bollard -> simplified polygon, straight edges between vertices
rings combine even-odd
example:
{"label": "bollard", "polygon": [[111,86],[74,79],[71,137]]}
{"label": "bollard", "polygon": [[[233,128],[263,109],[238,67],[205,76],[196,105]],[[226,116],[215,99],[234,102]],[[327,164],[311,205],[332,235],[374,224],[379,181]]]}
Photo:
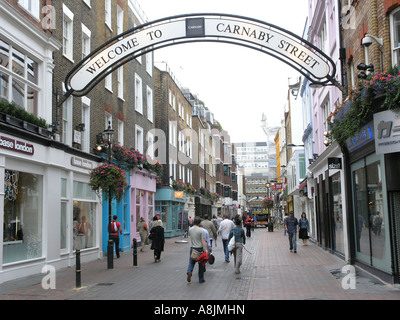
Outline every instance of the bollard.
{"label": "bollard", "polygon": [[108,240],[107,255],[107,265],[108,269],[113,269],[113,240]]}
{"label": "bollard", "polygon": [[137,266],[137,241],[135,237],[133,240],[133,266]]}
{"label": "bollard", "polygon": [[80,254],[80,250],[76,250],[76,288],[79,289],[81,288],[81,267]]}

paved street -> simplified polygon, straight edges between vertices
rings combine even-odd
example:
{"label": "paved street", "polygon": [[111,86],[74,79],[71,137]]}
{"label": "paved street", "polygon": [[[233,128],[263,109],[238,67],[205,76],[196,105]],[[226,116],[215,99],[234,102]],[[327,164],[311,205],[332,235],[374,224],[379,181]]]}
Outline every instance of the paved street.
{"label": "paved street", "polygon": [[186,281],[186,271],[188,260],[189,244],[176,243],[177,239],[168,239],[160,263],[154,263],[152,251],[148,247],[146,252],[138,252],[138,267],[133,267],[132,252],[123,253],[120,259],[114,261],[114,269],[107,271],[105,259],[82,265],[82,289],[75,289],[75,268],[70,268],[57,271],[56,290],[43,290],[41,284],[43,275],[2,284],[0,288],[0,300],[82,300],[86,299],[105,300],[229,300],[344,300],[377,300],[400,299],[400,287],[382,283],[369,274],[358,271],[356,278],[356,289],[345,290],[342,286],[342,279],[345,275],[342,271],[344,261],[312,244],[305,247],[298,242],[298,254],[288,252],[288,240],[281,229],[269,234],[266,229],[257,229],[247,241],[246,249],[250,252],[244,251],[244,261],[241,274],[234,274],[233,257],[230,263],[224,262],[221,239],[214,248],[216,259],[214,266],[207,265],[206,283],[198,283],[197,265],[194,271],[191,284]]}

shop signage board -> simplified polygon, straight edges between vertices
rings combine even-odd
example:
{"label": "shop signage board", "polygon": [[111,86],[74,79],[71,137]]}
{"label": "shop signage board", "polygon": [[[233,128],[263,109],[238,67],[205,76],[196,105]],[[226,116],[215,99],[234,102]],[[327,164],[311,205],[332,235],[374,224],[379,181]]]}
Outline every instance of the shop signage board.
{"label": "shop signage board", "polygon": [[170,17],[147,23],[125,32],[112,39],[99,48],[95,50],[76,65],[67,76],[65,81],[67,93],[77,96],[83,96],[106,76],[127,62],[139,56],[163,47],[190,42],[216,42],[236,44],[260,51],[270,55],[288,64],[314,83],[327,83],[333,81],[337,69],[331,58],[309,42],[290,32],[279,27],[262,21],[239,16],[222,14],[193,14]]}
{"label": "shop signage board", "polygon": [[184,197],[184,192],[182,191],[176,191],[174,195],[175,198],[178,199],[183,199]]}
{"label": "shop signage board", "polygon": [[17,140],[4,136],[0,136],[0,148],[1,148],[21,153],[32,156],[34,155],[34,146],[23,141]]}
{"label": "shop signage board", "polygon": [[331,170],[341,170],[342,168],[342,159],[340,158],[328,158],[328,169]]}
{"label": "shop signage board", "polygon": [[367,124],[369,125],[364,126],[360,132],[355,136],[351,138],[350,138],[346,141],[349,152],[352,152],[363,146],[374,139],[374,135],[373,131],[372,124]]}
{"label": "shop signage board", "polygon": [[400,114],[396,113],[392,111],[386,111],[374,114],[374,120],[375,142],[376,154],[384,154],[400,152]]}
{"label": "shop signage board", "polygon": [[77,167],[90,170],[94,169],[95,166],[94,166],[93,162],[85,159],[73,156],[72,158],[71,156],[71,165]]}

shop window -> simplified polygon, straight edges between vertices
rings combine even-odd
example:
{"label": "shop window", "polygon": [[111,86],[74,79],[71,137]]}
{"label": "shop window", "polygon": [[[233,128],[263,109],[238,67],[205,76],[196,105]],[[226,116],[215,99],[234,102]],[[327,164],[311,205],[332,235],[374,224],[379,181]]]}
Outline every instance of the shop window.
{"label": "shop window", "polygon": [[96,238],[96,194],[91,189],[87,183],[77,181],[73,181],[73,196],[74,200],[73,205],[73,250],[79,249],[81,250],[94,247],[97,245]]}
{"label": "shop window", "polygon": [[80,201],[74,201],[73,214],[74,218],[73,222],[74,236],[74,250],[81,250],[89,248],[92,248],[96,246],[96,234],[95,230],[96,222],[96,204],[88,202]]}
{"label": "shop window", "polygon": [[42,177],[36,174],[5,170],[4,189],[4,212],[3,235],[3,263],[5,264],[43,257],[42,256],[42,200],[43,196]]}
{"label": "shop window", "polygon": [[344,220],[343,222],[342,200],[341,177],[339,172],[331,177],[332,193],[333,201],[334,237],[333,242],[334,240],[334,249],[340,253],[344,253],[344,230],[343,226]]}
{"label": "shop window", "polygon": [[390,263],[384,259],[388,259],[386,239],[387,233],[387,220],[384,205],[384,193],[382,187],[381,161],[378,161],[370,163],[362,161],[360,167],[353,171],[353,179],[356,235],[356,244],[357,258],[373,266],[390,269]]}
{"label": "shop window", "polygon": [[157,216],[162,220],[165,230],[169,229],[168,228],[168,207],[168,202],[166,201],[157,201],[155,207],[155,215],[159,215]]}
{"label": "shop window", "polygon": [[152,192],[148,192],[148,221],[152,221],[154,215],[153,200],[153,196],[154,196]]}

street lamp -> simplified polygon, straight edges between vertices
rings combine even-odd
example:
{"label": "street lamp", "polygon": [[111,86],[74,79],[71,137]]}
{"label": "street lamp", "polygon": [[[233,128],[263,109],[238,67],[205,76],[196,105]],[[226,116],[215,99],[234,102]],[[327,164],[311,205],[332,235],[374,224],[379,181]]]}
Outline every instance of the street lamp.
{"label": "street lamp", "polygon": [[[109,239],[108,237],[107,256],[107,265],[108,269],[113,269],[113,240],[111,240],[111,236],[110,234],[111,230],[112,214],[112,205],[111,192],[111,188],[109,188],[108,211],[108,231]],[[108,151],[107,156],[108,154],[107,160],[110,165],[111,163],[111,152],[113,137],[115,133],[115,129],[114,131],[111,126],[111,121],[109,121],[107,129],[102,133],[103,140],[108,143]]]}

